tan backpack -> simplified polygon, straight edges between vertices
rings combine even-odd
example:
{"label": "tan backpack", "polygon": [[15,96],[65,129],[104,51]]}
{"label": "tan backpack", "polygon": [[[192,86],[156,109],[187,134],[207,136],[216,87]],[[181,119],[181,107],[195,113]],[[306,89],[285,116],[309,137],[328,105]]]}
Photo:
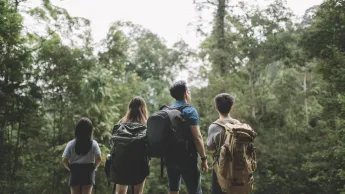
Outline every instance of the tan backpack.
{"label": "tan backpack", "polygon": [[214,157],[214,162],[213,166],[217,176],[218,182],[223,192],[230,194],[249,194],[253,190],[253,186],[254,180],[253,173],[256,169],[256,156],[254,144],[254,140],[256,136],[256,132],[248,125],[235,120],[231,123],[227,123],[222,120],[218,120],[213,123],[219,125],[223,127],[225,131],[224,136],[220,138],[220,143]]}

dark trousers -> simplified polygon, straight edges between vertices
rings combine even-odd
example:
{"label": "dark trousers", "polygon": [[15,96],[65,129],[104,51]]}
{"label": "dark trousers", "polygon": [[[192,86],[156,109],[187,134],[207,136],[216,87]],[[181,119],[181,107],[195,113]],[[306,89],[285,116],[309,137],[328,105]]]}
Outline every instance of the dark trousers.
{"label": "dark trousers", "polygon": [[181,179],[182,177],[186,186],[189,194],[202,194],[201,183],[201,175],[199,167],[197,163],[194,164],[196,165],[191,165],[190,168],[184,169],[180,169],[177,167],[173,165],[167,165],[167,170],[169,187],[169,191],[179,191],[180,189]]}
{"label": "dark trousers", "polygon": [[212,178],[212,194],[227,194],[223,192],[222,192],[221,188],[220,188],[216,174],[214,170],[213,169]]}

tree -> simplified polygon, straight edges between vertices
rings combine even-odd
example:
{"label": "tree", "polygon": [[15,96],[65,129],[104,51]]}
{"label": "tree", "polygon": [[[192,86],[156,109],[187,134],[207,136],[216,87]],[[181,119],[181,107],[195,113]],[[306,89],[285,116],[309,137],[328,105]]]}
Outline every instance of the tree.
{"label": "tree", "polygon": [[[344,1],[328,0],[320,5],[313,18],[313,22],[306,29],[301,44],[308,54],[309,58],[316,58],[318,70],[324,81],[324,91],[320,96],[320,102],[323,106],[322,119],[318,121],[319,134],[319,138],[315,138],[312,145],[316,148],[315,153],[309,155],[309,161],[305,167],[310,170],[310,182],[315,188],[318,181],[326,183],[319,185],[320,193],[341,193],[345,191],[343,186],[345,179],[343,175],[344,171],[342,158],[345,156],[343,150],[344,141],[343,137],[344,131],[344,120],[342,119],[344,115],[344,89],[343,84],[345,79],[344,74],[345,70],[343,65],[345,61],[345,48],[344,39],[345,41],[344,24],[345,18],[342,11],[345,5]],[[324,162],[324,158],[329,158],[329,162]]]}
{"label": "tree", "polygon": [[22,164],[21,157],[29,136],[36,134],[40,123],[36,117],[39,115],[38,110],[37,101],[41,96],[40,91],[34,81],[34,74],[32,74],[32,58],[29,51],[30,50],[27,46],[27,42],[21,33],[22,27],[22,18],[18,13],[15,6],[6,0],[0,2],[0,23],[2,24],[0,30],[0,94],[1,98],[0,107],[0,153],[2,154],[0,168],[0,181],[1,187],[4,192],[11,193],[17,192],[16,182],[18,185],[20,181],[18,174],[19,169]]}

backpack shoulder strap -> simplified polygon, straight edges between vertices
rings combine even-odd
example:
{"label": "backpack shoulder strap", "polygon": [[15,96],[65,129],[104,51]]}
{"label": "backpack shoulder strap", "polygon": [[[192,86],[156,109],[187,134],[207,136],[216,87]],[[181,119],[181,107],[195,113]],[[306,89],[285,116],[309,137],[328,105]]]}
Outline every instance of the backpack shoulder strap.
{"label": "backpack shoulder strap", "polygon": [[178,110],[182,112],[184,108],[188,107],[192,107],[190,106],[192,105],[186,104],[184,105],[183,105],[179,107],[177,107]]}
{"label": "backpack shoulder strap", "polygon": [[216,150],[213,155],[214,161],[213,166],[218,160],[218,158],[220,153],[220,149],[222,145],[223,145],[227,138],[229,138],[229,134],[226,133],[226,128],[227,128],[225,124],[227,123],[225,121],[221,119],[218,119],[212,123],[215,124],[221,127],[222,127],[224,134],[220,133],[220,138],[219,138],[220,140]]}
{"label": "backpack shoulder strap", "polygon": [[[217,120],[212,123],[222,126],[224,128],[227,126],[225,125],[229,122],[226,122],[226,121],[222,119],[219,119]],[[242,123],[238,120],[231,118],[231,119],[230,123],[234,125],[239,124],[240,124]]]}
{"label": "backpack shoulder strap", "polygon": [[112,133],[113,134],[120,128],[121,124],[121,120],[113,126]]}
{"label": "backpack shoulder strap", "polygon": [[159,110],[161,110],[166,109],[164,108],[170,109],[170,107],[166,105],[164,105],[160,107]]}
{"label": "backpack shoulder strap", "polygon": [[220,119],[218,119],[212,123],[215,124],[216,124],[224,128],[226,128],[225,124],[226,124],[224,120]]}
{"label": "backpack shoulder strap", "polygon": [[179,110],[181,112],[182,112],[184,108],[189,107],[190,107],[192,106],[188,104],[184,104],[186,105],[182,105],[177,107],[167,107],[171,110],[174,110],[172,109]]}

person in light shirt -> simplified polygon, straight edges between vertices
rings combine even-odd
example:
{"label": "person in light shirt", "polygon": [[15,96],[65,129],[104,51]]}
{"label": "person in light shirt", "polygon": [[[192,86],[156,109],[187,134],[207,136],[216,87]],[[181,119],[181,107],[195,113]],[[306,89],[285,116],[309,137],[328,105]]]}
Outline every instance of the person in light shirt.
{"label": "person in light shirt", "polygon": [[[238,124],[241,122],[230,116],[230,113],[233,108],[235,100],[230,94],[226,93],[221,93],[216,96],[214,100],[215,102],[215,108],[217,112],[219,115],[219,121],[223,123],[227,123]],[[207,149],[211,151],[215,151],[215,156],[218,156],[214,160],[218,161],[219,151],[220,153],[220,148],[224,142],[222,142],[221,137],[224,137],[225,133],[224,128],[214,123],[212,123],[209,127],[208,131],[207,144]],[[212,180],[212,194],[225,194],[221,189],[219,185],[217,177],[215,172],[213,169]]]}
{"label": "person in light shirt", "polygon": [[62,156],[62,162],[66,169],[70,171],[69,184],[72,194],[92,194],[92,188],[95,183],[95,172],[98,167],[101,163],[101,151],[97,142],[98,141],[93,140],[92,133],[93,135],[93,126],[91,121],[87,118],[81,118],[77,124],[75,130],[75,138],[68,142]]}

